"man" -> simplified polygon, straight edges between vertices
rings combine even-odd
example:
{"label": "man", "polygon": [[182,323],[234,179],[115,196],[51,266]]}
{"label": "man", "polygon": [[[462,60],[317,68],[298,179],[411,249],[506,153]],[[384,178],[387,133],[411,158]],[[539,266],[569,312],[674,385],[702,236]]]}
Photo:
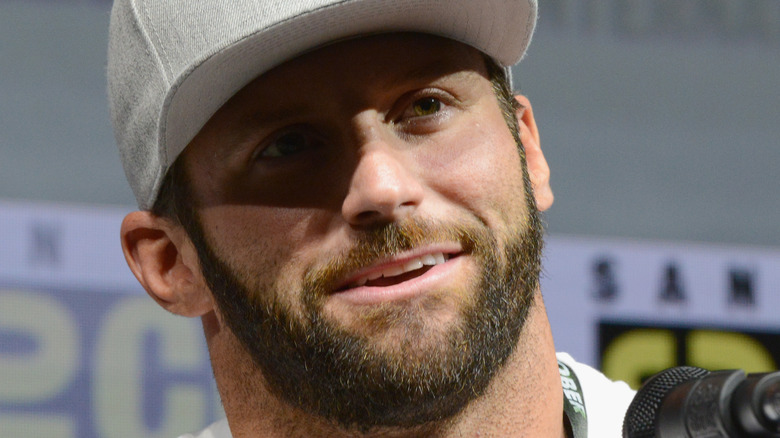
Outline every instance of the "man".
{"label": "man", "polygon": [[201,318],[227,419],[202,432],[200,437],[383,436],[489,436],[524,437],[617,436],[631,391],[562,355],[558,363],[538,284],[542,243],[540,213],[553,203],[548,172],[530,102],[509,89],[508,67],[522,58],[535,26],[535,0],[315,1],[117,0],[113,8],[108,73],[113,122],[126,172],[142,210],[127,215],[120,230],[127,262],[142,285],[159,304],[175,314]]}

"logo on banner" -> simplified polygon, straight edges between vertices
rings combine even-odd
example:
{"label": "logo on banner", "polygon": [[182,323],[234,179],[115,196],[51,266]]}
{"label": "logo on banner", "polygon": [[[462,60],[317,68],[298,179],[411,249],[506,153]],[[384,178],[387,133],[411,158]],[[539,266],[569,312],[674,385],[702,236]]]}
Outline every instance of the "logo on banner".
{"label": "logo on banner", "polygon": [[740,268],[732,268],[729,272],[729,281],[730,287],[728,299],[729,303],[741,306],[752,306],[755,304],[754,285],[754,281],[755,273],[748,269]]}
{"label": "logo on banner", "polygon": [[61,261],[62,236],[61,229],[56,224],[48,223],[32,223],[29,227],[29,234],[28,259],[30,264],[34,266],[39,266],[54,267],[59,265]]}
{"label": "logo on banner", "polygon": [[594,281],[593,296],[598,299],[604,301],[613,301],[619,296],[619,290],[615,271],[614,262],[610,258],[604,257],[599,257],[592,263],[592,273]]}
{"label": "logo on banner", "polygon": [[662,324],[648,325],[609,321],[601,321],[598,326],[601,368],[609,378],[628,382],[633,388],[638,388],[645,379],[666,368],[684,365],[695,366],[711,370],[728,369],[743,369],[748,372],[763,372],[775,370],[780,362],[780,334],[776,331],[737,330],[714,327],[672,326]]}
{"label": "logo on banner", "polygon": [[680,267],[676,262],[668,262],[664,268],[664,272],[663,276],[661,289],[659,295],[659,299],[664,302],[671,303],[682,303],[686,301],[686,295]]}
{"label": "logo on banner", "polygon": [[[754,307],[756,302],[756,280],[757,274],[755,269],[733,266],[723,274],[723,288],[713,293],[725,293],[725,302],[731,305],[746,308]],[[617,273],[617,263],[613,258],[606,256],[600,256],[593,259],[590,266],[591,285],[590,294],[596,301],[609,302],[617,300],[621,296],[622,288]],[[658,279],[657,300],[662,303],[670,305],[678,305],[687,303],[690,299],[685,273],[681,265],[676,261],[670,261],[661,266]]]}

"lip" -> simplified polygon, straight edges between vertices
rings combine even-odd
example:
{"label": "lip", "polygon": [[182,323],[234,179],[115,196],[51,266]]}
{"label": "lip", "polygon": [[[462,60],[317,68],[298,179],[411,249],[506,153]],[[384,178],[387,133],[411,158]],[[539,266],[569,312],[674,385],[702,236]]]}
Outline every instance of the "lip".
{"label": "lip", "polygon": [[[464,260],[462,250],[459,245],[438,245],[403,253],[389,260],[385,260],[362,269],[352,274],[336,288],[331,297],[347,301],[352,304],[363,305],[369,305],[406,300],[425,293],[430,290],[441,288],[444,283],[451,280],[453,274],[458,271],[459,267]],[[447,261],[429,267],[418,275],[406,279],[402,279],[397,283],[379,286],[369,284],[355,285],[358,280],[370,276],[378,275],[378,273],[400,267],[413,260],[431,254],[444,253]]]}

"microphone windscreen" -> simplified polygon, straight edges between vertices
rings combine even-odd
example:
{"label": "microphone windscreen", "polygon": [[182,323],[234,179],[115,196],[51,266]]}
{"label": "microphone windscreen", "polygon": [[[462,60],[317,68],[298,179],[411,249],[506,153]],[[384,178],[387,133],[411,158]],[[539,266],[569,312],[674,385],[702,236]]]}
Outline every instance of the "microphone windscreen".
{"label": "microphone windscreen", "polygon": [[655,375],[648,380],[637,393],[625,414],[623,425],[623,438],[654,438],[657,421],[657,416],[664,398],[673,388],[687,381],[703,377],[710,372],[699,367],[682,366],[665,370]]}

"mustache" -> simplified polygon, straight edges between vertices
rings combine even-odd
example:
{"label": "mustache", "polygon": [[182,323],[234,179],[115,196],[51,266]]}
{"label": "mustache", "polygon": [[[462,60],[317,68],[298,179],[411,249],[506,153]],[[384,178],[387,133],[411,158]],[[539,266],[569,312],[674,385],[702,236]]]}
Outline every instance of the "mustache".
{"label": "mustache", "polygon": [[476,252],[484,252],[495,239],[487,230],[487,226],[459,223],[447,223],[418,218],[385,224],[376,228],[360,232],[354,239],[349,249],[327,256],[328,260],[325,264],[307,269],[303,281],[303,289],[315,297],[321,297],[333,291],[344,278],[357,270],[377,262],[415,248],[442,242],[460,242],[463,254],[470,254]]}

